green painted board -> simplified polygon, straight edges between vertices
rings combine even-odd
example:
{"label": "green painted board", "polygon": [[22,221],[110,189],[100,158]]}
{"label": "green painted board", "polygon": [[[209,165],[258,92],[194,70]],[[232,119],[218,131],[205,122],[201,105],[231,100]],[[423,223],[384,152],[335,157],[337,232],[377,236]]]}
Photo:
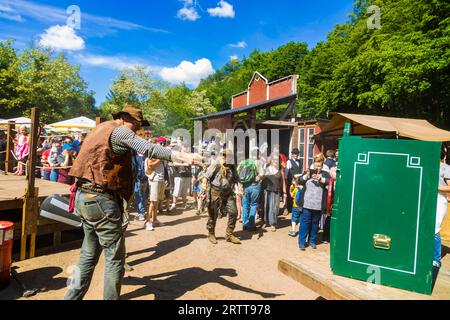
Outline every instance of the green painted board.
{"label": "green painted board", "polygon": [[346,136],[340,139],[339,152],[339,167],[331,227],[331,266],[335,274],[375,283],[431,295],[433,270],[432,261],[436,215],[440,143],[409,140],[366,139],[354,136]]}

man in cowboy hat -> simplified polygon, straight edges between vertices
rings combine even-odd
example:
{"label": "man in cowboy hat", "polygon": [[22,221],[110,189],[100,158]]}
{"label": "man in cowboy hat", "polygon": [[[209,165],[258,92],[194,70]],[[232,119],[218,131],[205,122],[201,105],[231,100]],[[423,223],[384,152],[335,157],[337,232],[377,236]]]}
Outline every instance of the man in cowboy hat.
{"label": "man in cowboy hat", "polygon": [[192,164],[201,163],[201,157],[197,155],[171,151],[161,146],[150,143],[134,134],[143,126],[149,126],[148,121],[144,120],[141,110],[133,105],[127,104],[123,110],[112,115],[114,120],[103,123],[96,127],[86,138],[75,162],[69,174],[77,179],[77,188],[75,200],[75,207],[82,220],[84,232],[84,239],[77,268],[66,296],[65,300],[82,300],[88,289],[96,265],[102,250],[105,254],[104,291],[104,300],[116,300],[120,298],[121,285],[124,273],[125,256],[124,227],[126,223],[124,214],[123,201],[129,201],[133,191],[131,150],[150,158],[182,162]]}
{"label": "man in cowboy hat", "polygon": [[218,154],[218,159],[211,164],[206,171],[204,178],[210,184],[208,213],[209,217],[207,223],[208,239],[213,245],[218,243],[215,233],[216,222],[219,216],[223,215],[224,213],[228,214],[228,220],[225,237],[226,241],[235,244],[241,244],[240,239],[233,234],[237,219],[237,214],[236,197],[234,191],[234,185],[240,181],[234,164],[227,164],[227,155],[230,159],[232,156],[231,150],[226,150],[224,146],[223,151]]}

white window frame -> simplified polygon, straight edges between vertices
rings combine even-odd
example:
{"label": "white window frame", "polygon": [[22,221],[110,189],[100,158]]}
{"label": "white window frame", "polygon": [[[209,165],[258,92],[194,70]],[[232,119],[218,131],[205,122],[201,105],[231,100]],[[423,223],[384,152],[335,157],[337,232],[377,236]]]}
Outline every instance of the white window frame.
{"label": "white window frame", "polygon": [[[305,148],[306,144],[305,142],[306,134],[306,127],[299,128],[298,136],[299,134],[298,142],[298,146],[299,152],[301,149],[302,144],[303,146],[303,154],[298,156],[301,157],[303,161],[303,166],[302,170],[305,170],[305,156],[306,152],[307,152]],[[302,136],[302,134],[301,133],[303,130],[303,142],[301,138]]]}
{"label": "white window frame", "polygon": [[311,141],[311,137],[310,133],[312,129],[312,138],[314,139],[315,129],[314,127],[307,127],[306,130],[307,128],[306,134],[307,132],[307,142],[304,144],[308,146],[307,147],[306,155],[307,153],[306,162],[307,170],[311,165],[309,162],[310,159],[312,159],[312,164],[314,161],[314,153],[315,139],[312,144],[313,146],[312,152],[313,154],[311,156],[309,153]]}

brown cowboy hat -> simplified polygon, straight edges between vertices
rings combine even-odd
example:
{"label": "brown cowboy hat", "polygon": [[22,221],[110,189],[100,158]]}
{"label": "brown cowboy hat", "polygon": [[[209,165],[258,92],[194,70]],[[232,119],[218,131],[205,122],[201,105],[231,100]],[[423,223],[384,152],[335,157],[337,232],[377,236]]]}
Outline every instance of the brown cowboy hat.
{"label": "brown cowboy hat", "polygon": [[150,126],[150,123],[146,120],[143,117],[141,109],[137,107],[130,104],[126,104],[124,108],[119,112],[115,113],[112,114],[113,119],[115,120],[121,117],[121,115],[126,114],[130,116],[141,123],[141,126],[146,127]]}

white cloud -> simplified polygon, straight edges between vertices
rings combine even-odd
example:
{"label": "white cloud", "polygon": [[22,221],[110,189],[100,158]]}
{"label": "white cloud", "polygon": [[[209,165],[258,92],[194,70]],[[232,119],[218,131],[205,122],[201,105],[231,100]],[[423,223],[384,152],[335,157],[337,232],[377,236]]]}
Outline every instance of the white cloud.
{"label": "white cloud", "polygon": [[204,58],[199,60],[194,63],[187,61],[182,61],[178,66],[171,68],[163,68],[159,73],[162,79],[171,83],[179,83],[184,82],[195,86],[198,85],[201,79],[205,78],[215,72],[209,59]]}
{"label": "white cloud", "polygon": [[237,48],[245,48],[247,45],[248,44],[244,41],[239,41],[238,43],[234,44],[229,44],[230,47]]}
{"label": "white cloud", "polygon": [[21,15],[17,13],[17,11],[13,9],[9,6],[0,4],[0,18],[4,18],[5,19],[14,21],[19,22],[23,22],[25,21]]}
{"label": "white cloud", "polygon": [[207,9],[208,13],[212,16],[218,17],[229,18],[234,18],[235,16],[235,12],[232,5],[223,0],[222,0],[218,3],[218,7],[214,8],[211,8]]}
{"label": "white cloud", "polygon": [[177,13],[177,17],[183,20],[195,21],[201,18],[201,17],[198,13],[196,8],[198,5],[196,1],[192,0],[178,0],[183,3],[183,8],[180,9]]}
{"label": "white cloud", "polygon": [[75,33],[74,29],[68,26],[63,26],[57,25],[49,28],[44,33],[39,36],[40,38],[39,45],[52,48],[58,50],[68,50],[72,51],[81,50],[85,48],[85,44],[84,40]]}
{"label": "white cloud", "polygon": [[230,57],[230,61],[236,60],[240,60],[239,59],[237,55],[233,55],[231,56]]}
{"label": "white cloud", "polygon": [[[0,5],[11,8],[17,12],[22,16],[29,17],[38,21],[51,24],[67,24],[68,15],[65,8],[63,9],[49,5],[45,5],[23,0],[0,0]],[[117,30],[144,30],[159,33],[169,33],[168,31],[161,29],[148,27],[137,24],[108,17],[97,16],[86,13],[82,10],[81,14],[82,24],[88,24],[89,26],[88,32],[103,35],[114,32]]]}
{"label": "white cloud", "polygon": [[[131,69],[139,65],[139,66],[146,65],[146,63],[137,59],[129,57],[121,56],[110,56],[87,54],[80,54],[75,56],[75,60],[82,65],[87,66],[101,67],[107,69],[115,70],[119,71],[127,69]],[[161,70],[161,67],[152,66],[148,66],[149,71],[153,71],[155,72]]]}

